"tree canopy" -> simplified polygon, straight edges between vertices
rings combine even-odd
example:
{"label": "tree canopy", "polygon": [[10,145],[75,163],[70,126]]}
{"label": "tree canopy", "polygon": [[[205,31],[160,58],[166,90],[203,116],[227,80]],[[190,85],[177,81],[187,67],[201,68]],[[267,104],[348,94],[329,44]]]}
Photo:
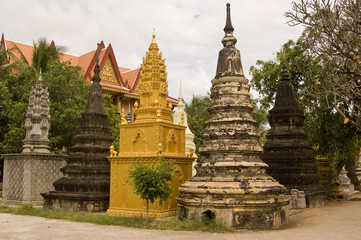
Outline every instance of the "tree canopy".
{"label": "tree canopy", "polygon": [[250,67],[250,72],[252,76],[251,83],[251,87],[259,92],[258,101],[263,109],[270,109],[274,102],[275,93],[280,78],[281,66],[281,62],[285,62],[291,77],[291,82],[294,86],[296,95],[300,108],[303,109],[305,116],[304,130],[308,136],[308,142],[312,146],[314,155],[328,156],[330,162],[332,171],[332,177],[336,176],[346,162],[348,171],[354,171],[354,160],[358,153],[359,143],[359,136],[344,124],[342,116],[333,109],[327,107],[327,96],[317,93],[319,84],[315,83],[313,80],[315,76],[321,77],[323,69],[322,61],[316,56],[310,55],[307,45],[302,37],[296,42],[291,40],[283,45],[275,60],[263,61],[257,61],[257,66]]}
{"label": "tree canopy", "polygon": [[308,55],[318,58],[320,67],[317,74],[313,75],[310,79],[317,88],[308,93],[318,100],[323,99],[322,107],[326,110],[331,109],[338,112],[342,117],[351,130],[361,134],[361,37],[361,1],[357,0],[301,0],[300,3],[293,3],[293,9],[285,14],[289,19],[288,23],[292,26],[299,25],[305,26],[302,36],[307,48]]}

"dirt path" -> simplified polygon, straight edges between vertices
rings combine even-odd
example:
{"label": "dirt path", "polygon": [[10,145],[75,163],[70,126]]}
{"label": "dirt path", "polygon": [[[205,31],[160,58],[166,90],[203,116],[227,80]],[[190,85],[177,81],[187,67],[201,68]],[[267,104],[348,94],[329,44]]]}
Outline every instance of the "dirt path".
{"label": "dirt path", "polygon": [[214,239],[227,240],[245,240],[249,239],[256,240],[277,240],[288,239],[295,240],[299,239],[336,240],[361,240],[361,201],[343,201],[339,202],[331,202],[322,208],[316,209],[310,209],[290,216],[290,223],[281,229],[265,231],[244,231],[237,233],[213,233],[146,230],[137,229],[114,226],[103,226],[84,223],[78,223],[34,217],[4,214],[0,214],[0,240],[43,240],[47,239],[58,240],[83,240],[102,239],[109,240],[118,239],[125,240],[132,239],[143,240],[147,239],[156,240],[176,239],[197,240],[210,240]]}

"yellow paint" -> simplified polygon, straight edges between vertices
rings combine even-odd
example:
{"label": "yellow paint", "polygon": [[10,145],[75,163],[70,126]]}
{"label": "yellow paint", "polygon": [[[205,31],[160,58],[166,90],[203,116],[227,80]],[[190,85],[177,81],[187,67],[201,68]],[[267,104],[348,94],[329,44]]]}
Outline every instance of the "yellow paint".
{"label": "yellow paint", "polygon": [[175,174],[176,176],[172,183],[173,193],[170,199],[162,204],[158,201],[150,205],[149,210],[149,217],[153,218],[157,218],[175,215],[177,207],[176,196],[179,194],[178,187],[191,177],[193,157],[187,157],[185,153],[185,126],[173,124],[171,119],[172,113],[171,107],[167,104],[168,88],[167,76],[165,62],[155,40],[155,34],[141,66],[139,88],[140,102],[135,104],[135,113],[136,119],[133,123],[127,124],[125,122],[120,125],[120,139],[119,154],[115,156],[113,151],[108,158],[111,164],[110,201],[110,205],[107,214],[115,215],[145,217],[146,212],[145,201],[135,194],[129,178],[129,170],[136,161],[142,161],[150,164],[159,156],[169,159],[175,160],[176,168]]}
{"label": "yellow paint", "polygon": [[100,72],[100,77],[102,81],[103,82],[112,83],[110,84],[120,85],[111,60],[110,57],[108,57],[105,62],[104,66],[103,66],[101,71]]}

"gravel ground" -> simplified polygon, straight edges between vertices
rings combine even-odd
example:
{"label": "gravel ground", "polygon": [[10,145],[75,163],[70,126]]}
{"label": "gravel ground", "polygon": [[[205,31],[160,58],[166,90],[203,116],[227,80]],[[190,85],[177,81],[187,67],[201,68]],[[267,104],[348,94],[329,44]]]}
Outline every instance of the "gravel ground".
{"label": "gravel ground", "polygon": [[308,239],[327,240],[361,240],[361,201],[333,201],[326,204],[323,208],[309,209],[291,215],[289,224],[277,230],[259,231],[243,231],[235,233],[212,233],[198,232],[176,231],[146,230],[113,226],[104,226],[85,223],[77,223],[60,220],[47,219],[38,217],[12,215],[0,213],[0,240],[44,240],[49,239],[56,240],[60,239],[75,240],[83,240],[102,239],[109,240],[118,239],[125,240],[132,239],[143,240],[147,239],[156,240],[170,239],[203,240],[205,239],[210,240],[214,239],[227,240],[245,240],[249,239],[256,240]]}

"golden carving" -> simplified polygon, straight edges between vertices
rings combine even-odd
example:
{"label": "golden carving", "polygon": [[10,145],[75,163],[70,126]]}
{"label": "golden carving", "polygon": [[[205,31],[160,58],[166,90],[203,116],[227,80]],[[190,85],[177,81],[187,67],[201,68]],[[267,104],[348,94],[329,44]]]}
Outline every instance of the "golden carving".
{"label": "golden carving", "polygon": [[112,144],[110,147],[110,157],[117,156],[117,151],[114,150],[114,146]]}
{"label": "golden carving", "polygon": [[117,77],[117,76],[113,67],[112,61],[111,61],[110,57],[108,57],[103,67],[100,72],[100,77],[103,82],[116,83],[118,86],[119,84]]}
{"label": "golden carving", "polygon": [[123,107],[121,115],[121,124],[123,125],[124,124],[128,124],[127,120],[125,118],[125,111]]}

